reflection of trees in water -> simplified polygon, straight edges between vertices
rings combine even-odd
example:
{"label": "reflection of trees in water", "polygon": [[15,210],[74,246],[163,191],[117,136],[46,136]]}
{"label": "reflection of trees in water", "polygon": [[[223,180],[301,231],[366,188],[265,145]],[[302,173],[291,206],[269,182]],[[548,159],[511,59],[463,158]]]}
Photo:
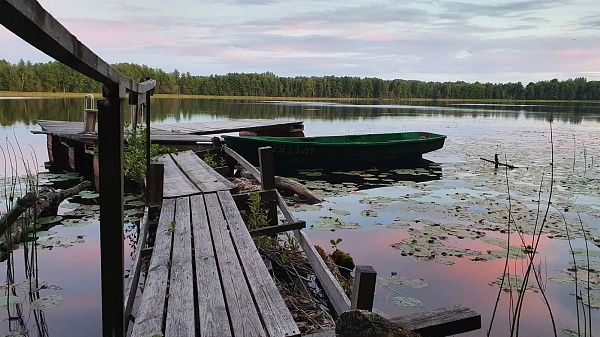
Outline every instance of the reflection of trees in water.
{"label": "reflection of trees in water", "polygon": [[[415,106],[404,105],[401,109],[389,105],[387,101],[382,105],[377,106],[378,101],[363,101],[352,105],[326,103],[313,105],[289,102],[280,104],[253,100],[228,100],[160,98],[153,100],[153,122],[159,122],[169,119],[184,122],[198,115],[203,115],[221,118],[263,118],[267,119],[282,118],[333,120],[355,120],[367,118],[378,118],[383,116],[436,117],[448,116],[457,117],[475,117],[516,118],[523,117],[529,119],[546,120],[548,114],[553,114],[555,120],[576,124],[582,123],[586,120],[600,122],[600,105],[585,103],[552,103],[548,105],[511,106],[507,105],[470,105],[458,106],[453,103],[429,102],[420,102]],[[0,124],[7,126],[18,122],[30,125],[41,119],[75,121],[83,121],[83,98],[77,98],[0,100]],[[126,114],[126,119],[130,117]]]}

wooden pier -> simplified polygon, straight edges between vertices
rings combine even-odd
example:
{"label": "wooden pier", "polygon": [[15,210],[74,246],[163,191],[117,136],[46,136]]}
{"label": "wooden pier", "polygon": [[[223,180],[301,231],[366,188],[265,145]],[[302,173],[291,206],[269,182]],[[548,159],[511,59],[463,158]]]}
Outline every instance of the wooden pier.
{"label": "wooden pier", "polygon": [[229,181],[214,171],[191,151],[160,156],[157,161],[164,165],[163,188],[163,200],[150,264],[143,293],[132,330],[132,336],[146,337],[160,332],[168,336],[299,336],[300,332],[265,265],[239,212],[231,192],[235,188]]}
{"label": "wooden pier", "polygon": [[[211,145],[211,135],[217,135],[225,133],[239,132],[243,134],[250,134],[276,136],[296,136],[303,135],[303,121],[275,120],[256,120],[242,119],[213,122],[205,122],[166,124],[153,124],[150,128],[150,139],[152,143],[172,146],[182,150],[201,150]],[[36,122],[42,128],[32,132],[36,134],[47,134],[47,145],[49,161],[46,167],[57,170],[68,169],[93,178],[97,190],[99,186],[99,168],[98,133],[94,131],[87,133],[84,122],[41,120]]]}

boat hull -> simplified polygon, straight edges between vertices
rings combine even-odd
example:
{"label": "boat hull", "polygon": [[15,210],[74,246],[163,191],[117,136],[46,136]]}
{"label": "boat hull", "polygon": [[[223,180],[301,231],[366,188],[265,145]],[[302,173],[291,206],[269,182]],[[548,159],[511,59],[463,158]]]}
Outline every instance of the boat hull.
{"label": "boat hull", "polygon": [[[423,154],[442,148],[446,137],[442,135],[421,132],[417,133],[389,134],[358,135],[354,136],[310,137],[243,137],[223,136],[227,145],[255,165],[258,165],[258,148],[268,146],[273,148],[275,170],[279,172],[294,169],[333,168],[346,168],[351,169],[381,167],[391,167],[420,160]],[[393,139],[397,136],[404,139]]]}

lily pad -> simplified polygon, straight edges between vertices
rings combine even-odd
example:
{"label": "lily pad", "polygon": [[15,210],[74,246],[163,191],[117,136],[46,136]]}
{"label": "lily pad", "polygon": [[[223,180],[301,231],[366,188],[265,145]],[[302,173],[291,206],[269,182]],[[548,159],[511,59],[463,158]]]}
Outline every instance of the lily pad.
{"label": "lily pad", "polygon": [[420,307],[422,306],[422,302],[420,300],[406,296],[402,295],[400,295],[393,298],[393,303],[399,306],[410,307]]}
{"label": "lily pad", "polygon": [[99,193],[94,192],[90,191],[82,191],[77,195],[83,199],[94,199],[99,197]]}
{"label": "lily pad", "polygon": [[10,296],[0,296],[0,308],[6,308],[7,306],[19,304],[21,303],[21,298],[17,296],[12,295]]}
{"label": "lily pad", "polygon": [[401,275],[396,274],[386,278],[380,279],[380,281],[386,284],[402,285],[417,289],[423,288],[428,286],[430,284],[426,280],[422,279],[412,279],[408,277]]}
{"label": "lily pad", "polygon": [[377,217],[378,215],[379,214],[375,211],[370,209],[366,209],[361,212],[361,215],[365,217]]}
{"label": "lily pad", "polygon": [[61,237],[55,236],[50,236],[46,239],[42,241],[38,241],[38,245],[43,249],[52,249],[56,247],[62,247],[64,248],[72,246],[77,243],[81,243],[85,242],[84,235],[79,235],[77,236],[65,236]]}
{"label": "lily pad", "polygon": [[334,231],[340,229],[356,229],[360,227],[357,223],[351,222],[343,222],[338,218],[325,216],[321,216],[319,222],[312,226],[312,229],[318,231]]}
{"label": "lily pad", "polygon": [[62,302],[62,296],[56,295],[50,295],[50,296],[38,299],[32,302],[31,303],[31,308],[35,310],[44,310],[52,308],[58,305]]}
{"label": "lily pad", "polygon": [[36,224],[40,225],[44,225],[49,224],[60,222],[63,219],[62,216],[48,216],[44,217],[41,217],[37,219]]}
{"label": "lily pad", "polygon": [[351,214],[351,212],[346,210],[336,209],[334,209],[330,208],[329,210],[333,213],[339,216],[347,216]]}

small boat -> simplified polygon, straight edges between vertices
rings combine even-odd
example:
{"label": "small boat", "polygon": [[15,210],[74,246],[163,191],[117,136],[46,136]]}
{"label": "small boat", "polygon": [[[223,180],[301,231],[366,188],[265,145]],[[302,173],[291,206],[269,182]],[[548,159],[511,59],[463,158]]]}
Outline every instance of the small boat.
{"label": "small boat", "polygon": [[227,146],[234,150],[255,165],[258,165],[258,148],[268,146],[273,148],[275,170],[279,172],[294,169],[329,168],[344,168],[351,169],[381,167],[391,167],[421,160],[424,153],[434,151],[443,147],[446,136],[438,134],[425,132],[407,132],[403,133],[370,134],[335,136],[305,137],[229,136],[223,136]]}

